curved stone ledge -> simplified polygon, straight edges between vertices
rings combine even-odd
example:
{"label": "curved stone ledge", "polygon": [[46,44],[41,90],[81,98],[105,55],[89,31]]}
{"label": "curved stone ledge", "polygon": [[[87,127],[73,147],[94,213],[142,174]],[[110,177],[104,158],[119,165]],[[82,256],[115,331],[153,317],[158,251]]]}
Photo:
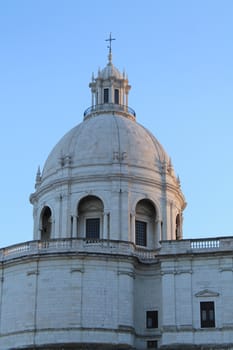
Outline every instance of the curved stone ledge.
{"label": "curved stone ledge", "polygon": [[[72,327],[69,328],[53,329],[34,329],[20,332],[20,331],[1,336],[1,342],[8,344],[7,338],[9,337],[11,343],[12,341],[20,345],[20,349],[26,350],[27,349],[44,349],[48,350],[57,349],[113,349],[132,349],[132,338],[134,335],[134,330],[131,326],[126,329],[125,327],[119,327],[119,329],[103,328],[94,328]],[[59,338],[61,343],[51,343],[54,338]],[[102,341],[98,342],[98,338],[102,339],[101,334],[104,334],[106,342]],[[43,344],[43,339],[47,339],[46,344]],[[117,342],[122,336],[123,341]],[[18,345],[15,349],[19,349]],[[0,350],[2,348],[0,343]],[[14,348],[10,349],[14,350]]]}
{"label": "curved stone ledge", "polygon": [[74,238],[60,239],[53,239],[46,241],[39,241],[37,240],[25,242],[0,249],[0,262],[2,262],[21,257],[39,254],[60,253],[91,253],[117,255],[124,255],[137,258],[141,261],[155,263],[159,256],[174,254],[204,253],[226,251],[232,251],[233,247],[233,237],[224,237],[222,238],[199,239],[197,240],[161,241],[161,248],[156,250],[150,250],[143,247],[141,248],[137,246],[132,242],[115,240],[97,239]]}
{"label": "curved stone ledge", "polygon": [[99,254],[122,255],[139,258],[139,260],[146,261],[155,261],[155,257],[158,255],[158,250],[149,250],[141,248],[137,248],[132,242],[108,240],[100,239],[92,239],[78,238],[76,239],[53,239],[46,241],[30,241],[15,245],[4,248],[0,250],[0,261],[2,262],[7,261],[11,259],[21,258],[25,256],[36,255],[41,254],[64,253],[90,253]]}

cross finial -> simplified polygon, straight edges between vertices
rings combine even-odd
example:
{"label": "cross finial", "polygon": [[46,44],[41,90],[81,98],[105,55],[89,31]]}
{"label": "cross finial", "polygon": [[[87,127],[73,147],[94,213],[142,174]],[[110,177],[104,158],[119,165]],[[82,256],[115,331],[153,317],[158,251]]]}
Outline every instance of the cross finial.
{"label": "cross finial", "polygon": [[109,59],[109,62],[111,62],[112,56],[112,52],[111,54],[112,50],[112,46],[111,48],[112,45],[112,41],[117,39],[113,38],[112,39],[111,31],[108,39],[105,39],[105,41],[109,42],[108,49],[109,47],[109,57],[108,55]]}

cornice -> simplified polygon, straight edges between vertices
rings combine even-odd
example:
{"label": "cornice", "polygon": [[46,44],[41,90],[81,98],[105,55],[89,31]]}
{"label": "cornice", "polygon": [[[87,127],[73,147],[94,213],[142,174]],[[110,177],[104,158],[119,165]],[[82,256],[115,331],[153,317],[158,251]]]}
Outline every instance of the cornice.
{"label": "cornice", "polygon": [[[83,183],[94,182],[92,183],[101,182],[107,182],[121,179],[123,181],[130,182],[134,184],[142,184],[146,186],[155,187],[159,189],[162,193],[164,190],[164,185],[160,179],[152,179],[152,178],[126,174],[122,173],[115,174],[97,174],[77,176],[67,176],[60,179],[53,180],[45,185],[41,184],[41,185],[35,192],[30,195],[30,202],[33,204],[39,196],[49,192],[53,192],[56,188],[61,186],[68,185]],[[166,182],[166,191],[171,192],[176,196],[178,200],[185,203],[184,197],[180,189],[175,185]]]}

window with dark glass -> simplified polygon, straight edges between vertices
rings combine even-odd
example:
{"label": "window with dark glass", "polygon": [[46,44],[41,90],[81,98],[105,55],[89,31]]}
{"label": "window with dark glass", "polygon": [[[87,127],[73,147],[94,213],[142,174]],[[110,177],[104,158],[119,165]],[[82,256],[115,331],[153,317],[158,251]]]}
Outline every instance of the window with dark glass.
{"label": "window with dark glass", "polygon": [[43,210],[42,217],[42,223],[41,236],[41,240],[49,240],[51,237],[52,219],[52,214],[50,208],[46,206]]}
{"label": "window with dark glass", "polygon": [[214,327],[215,327],[215,317],[214,302],[200,302],[200,314],[201,324],[201,328]]}
{"label": "window with dark glass", "polygon": [[104,90],[104,103],[108,103],[109,101],[109,90],[110,89],[106,88]]}
{"label": "window with dark glass", "polygon": [[158,342],[155,340],[148,340],[147,343],[147,348],[150,349],[157,349],[158,347]]}
{"label": "window with dark glass", "polygon": [[146,316],[146,327],[149,328],[158,328],[158,311],[156,310],[152,311],[147,311]]}
{"label": "window with dark glass", "polygon": [[117,89],[115,89],[114,94],[114,98],[115,104],[119,104],[119,90]]}
{"label": "window with dark glass", "polygon": [[136,220],[136,245],[145,246],[147,245],[147,223],[145,222]]}
{"label": "window with dark glass", "polygon": [[100,219],[98,218],[91,218],[86,220],[86,238],[91,239],[99,239],[100,235]]}

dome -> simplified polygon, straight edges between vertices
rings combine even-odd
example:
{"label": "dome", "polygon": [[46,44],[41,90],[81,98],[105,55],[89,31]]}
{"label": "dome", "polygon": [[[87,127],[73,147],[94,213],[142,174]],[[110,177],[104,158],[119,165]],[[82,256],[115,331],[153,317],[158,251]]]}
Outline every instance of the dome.
{"label": "dome", "polygon": [[117,79],[123,79],[123,77],[119,70],[110,62],[109,62],[106,67],[99,72],[99,78],[105,80],[106,80],[113,77]]}
{"label": "dome", "polygon": [[43,170],[42,176],[42,180],[47,178],[52,175],[62,176],[57,171],[68,162],[72,169],[76,169],[77,173],[96,173],[95,165],[102,169],[113,164],[115,159],[121,157],[123,162],[127,163],[129,167],[138,167],[154,171],[159,172],[163,163],[169,163],[169,158],[161,145],[158,141],[149,131],[139,124],[123,116],[117,116],[113,113],[109,113],[90,118],[75,127],[66,134],[56,145],[48,157]]}
{"label": "dome", "polygon": [[[34,239],[67,238],[88,239],[94,235],[98,239],[129,242],[145,246],[149,249],[159,248],[159,239],[179,239],[182,235],[182,214],[185,204],[179,181],[175,176],[169,157],[157,139],[144,127],[136,122],[136,114],[128,104],[128,94],[131,87],[125,74],[121,75],[111,62],[111,53],[109,53],[109,61],[106,67],[99,72],[96,79],[93,75],[90,85],[92,96],[92,104],[84,113],[84,121],[73,128],[57,143],[48,156],[41,174],[39,169],[36,178],[36,191],[30,197],[31,202],[34,206]],[[148,228],[148,239],[139,241],[136,228],[137,222],[143,222]]]}

